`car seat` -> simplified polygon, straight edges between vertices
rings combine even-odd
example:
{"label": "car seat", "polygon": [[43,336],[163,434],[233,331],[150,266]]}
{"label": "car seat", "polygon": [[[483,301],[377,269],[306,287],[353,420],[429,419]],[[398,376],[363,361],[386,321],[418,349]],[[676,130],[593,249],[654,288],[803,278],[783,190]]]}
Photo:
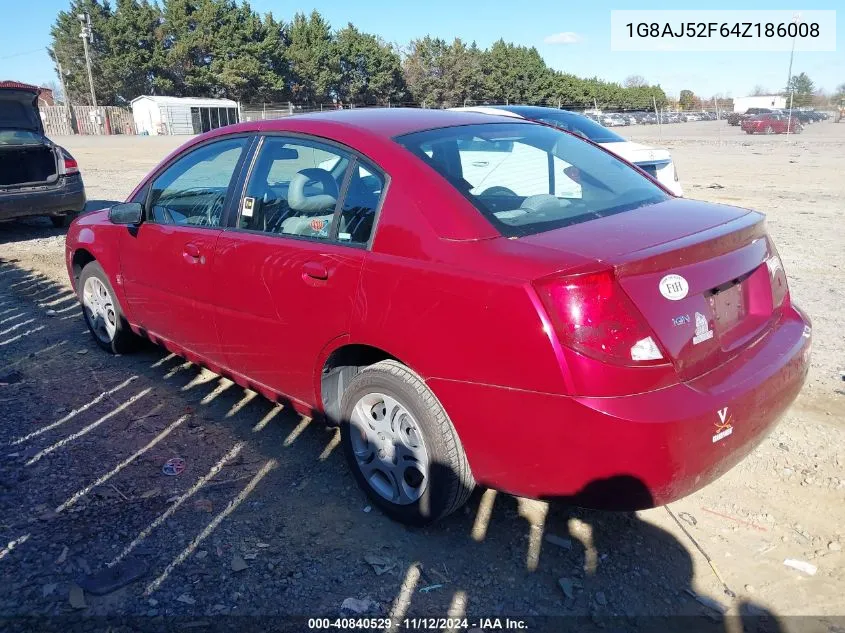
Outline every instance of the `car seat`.
{"label": "car seat", "polygon": [[[329,171],[319,168],[309,168],[298,171],[291,180],[287,192],[287,202],[292,214],[281,223],[281,233],[307,236],[324,237],[328,236],[331,226],[331,222],[339,195],[338,185]],[[345,231],[344,222],[341,221],[340,231]]]}

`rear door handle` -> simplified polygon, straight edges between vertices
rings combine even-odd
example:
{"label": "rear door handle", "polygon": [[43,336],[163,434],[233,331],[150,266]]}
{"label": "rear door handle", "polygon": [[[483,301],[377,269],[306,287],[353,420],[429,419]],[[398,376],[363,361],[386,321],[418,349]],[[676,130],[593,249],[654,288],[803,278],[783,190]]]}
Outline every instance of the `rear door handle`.
{"label": "rear door handle", "polygon": [[303,271],[305,275],[314,279],[323,280],[327,280],[329,276],[329,272],[325,265],[319,262],[311,261],[305,263],[303,266]]}
{"label": "rear door handle", "polygon": [[489,165],[489,161],[474,161],[471,165],[478,167],[485,167]]}

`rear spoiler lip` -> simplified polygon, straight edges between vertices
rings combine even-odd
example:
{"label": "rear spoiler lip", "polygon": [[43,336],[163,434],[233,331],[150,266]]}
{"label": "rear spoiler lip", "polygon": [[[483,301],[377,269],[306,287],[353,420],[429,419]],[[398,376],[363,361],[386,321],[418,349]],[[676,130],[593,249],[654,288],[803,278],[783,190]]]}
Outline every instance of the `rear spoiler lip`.
{"label": "rear spoiler lip", "polygon": [[643,274],[676,268],[719,256],[736,250],[757,240],[767,238],[765,215],[749,209],[746,214],[722,224],[659,244],[618,256],[607,262],[612,265],[618,275]]}

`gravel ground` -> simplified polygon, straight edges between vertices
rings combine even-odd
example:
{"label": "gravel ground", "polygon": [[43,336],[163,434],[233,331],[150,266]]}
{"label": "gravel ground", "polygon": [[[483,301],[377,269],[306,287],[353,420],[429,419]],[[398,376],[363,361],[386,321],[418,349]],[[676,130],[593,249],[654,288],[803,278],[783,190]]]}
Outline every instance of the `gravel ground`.
{"label": "gravel ground", "polygon": [[[845,517],[843,464],[845,339],[841,330],[845,261],[841,224],[845,210],[845,126],[828,122],[809,126],[801,137],[749,137],[717,121],[621,129],[624,136],[672,149],[688,196],[764,210],[790,277],[793,296],[814,320],[815,349],[808,386],[779,426],[755,452],[722,479],[671,506],[679,524],[662,508],[627,515],[593,512],[478,490],[464,510],[429,529],[410,529],[391,522],[370,507],[345,468],[334,433],[152,346],[132,356],[111,357],[100,351],[88,335],[63,270],[63,233],[40,219],[0,226],[0,541],[0,616],[41,615],[339,615],[347,597],[365,601],[351,606],[373,614],[485,617],[567,615],[702,615],[765,613],[779,615],[781,630],[792,630],[804,621],[782,616],[843,614]],[[123,199],[142,176],[183,139],[150,137],[58,138],[79,160],[92,202]],[[81,588],[117,560],[116,570],[142,576],[101,597]],[[708,553],[736,597],[729,597],[690,535]],[[186,469],[176,476],[163,475],[162,466],[176,456],[185,459]],[[792,558],[817,567],[814,576],[783,565]]]}

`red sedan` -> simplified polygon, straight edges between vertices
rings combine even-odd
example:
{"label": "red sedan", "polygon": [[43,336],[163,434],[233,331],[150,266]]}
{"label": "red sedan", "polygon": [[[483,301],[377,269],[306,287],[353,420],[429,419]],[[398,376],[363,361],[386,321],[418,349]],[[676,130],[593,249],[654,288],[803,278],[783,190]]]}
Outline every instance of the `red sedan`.
{"label": "red sedan", "polygon": [[797,118],[793,118],[788,115],[784,115],[776,113],[771,113],[767,114],[762,114],[742,120],[740,124],[742,129],[748,134],[773,134],[800,133],[803,129]]}
{"label": "red sedan", "polygon": [[790,300],[784,270],[759,212],[675,198],[617,157],[590,142],[548,126],[467,112],[372,109],[310,115],[224,127],[194,139],[165,159],[122,204],[77,218],[67,236],[67,266],[95,341],[107,351],[124,353],[143,337],[304,414],[339,424],[350,469],[377,506],[396,519],[420,525],[460,508],[476,484],[535,498],[560,498],[600,508],[639,508],[668,503],[716,479],[755,447],[796,397],[805,379],[810,347],[810,321]]}

